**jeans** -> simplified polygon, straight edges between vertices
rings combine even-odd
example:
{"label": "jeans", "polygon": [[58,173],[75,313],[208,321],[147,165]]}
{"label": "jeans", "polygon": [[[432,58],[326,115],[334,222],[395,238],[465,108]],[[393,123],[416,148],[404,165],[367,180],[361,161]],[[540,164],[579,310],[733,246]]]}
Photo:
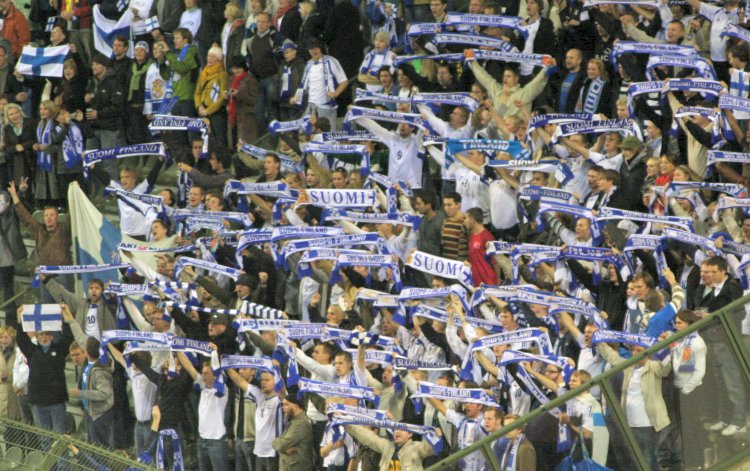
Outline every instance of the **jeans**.
{"label": "jeans", "polygon": [[199,470],[202,471],[211,471],[209,470],[220,471],[229,469],[227,439],[224,437],[220,439],[208,439],[198,438],[198,444],[197,451]]}
{"label": "jeans", "polygon": [[278,457],[256,457],[256,471],[278,471]]}
{"label": "jeans", "polygon": [[709,348],[713,355],[709,353],[709,359],[713,356],[713,362],[710,362],[721,372],[721,376],[724,382],[726,393],[721,395],[728,399],[731,405],[729,408],[720,408],[723,413],[720,419],[725,422],[743,428],[746,424],[745,412],[746,406],[746,394],[741,374],[737,364],[731,353],[724,343],[710,342]]}
{"label": "jeans", "polygon": [[652,471],[659,471],[660,469],[657,460],[656,452],[657,448],[657,433],[653,427],[631,427],[632,432],[636,442],[640,448]]}
{"label": "jeans", "polygon": [[113,447],[113,418],[114,414],[111,408],[101,416],[94,420],[86,411],[85,414],[85,423],[88,440],[92,443],[99,446]]}
{"label": "jeans", "polygon": [[144,423],[136,422],[134,429],[134,442],[136,454],[138,457],[143,452],[148,450],[149,444],[150,446],[151,429],[150,423]]}
{"label": "jeans", "polygon": [[323,108],[319,106],[309,102],[304,114],[308,116],[314,113],[319,117],[324,117],[328,119],[331,126],[331,130],[333,131],[337,130],[337,108]]}
{"label": "jeans", "polygon": [[258,81],[258,98],[256,104],[256,116],[259,136],[265,134],[268,125],[272,120],[276,119],[277,115],[274,102],[278,100],[279,96],[277,89],[277,76],[275,75]]}
{"label": "jeans", "polygon": [[63,434],[66,432],[66,414],[65,403],[50,405],[32,405],[32,412],[34,420],[34,423],[37,427]]}
{"label": "jeans", "polygon": [[[125,145],[124,135],[121,130],[94,130],[94,136],[86,140],[86,150],[103,149],[117,147]],[[106,160],[99,163],[108,174],[112,180],[119,181],[119,172],[117,160],[113,159],[114,160]]]}
{"label": "jeans", "polygon": [[235,456],[235,471],[255,471],[255,464],[253,450],[255,441],[236,441],[234,446]]}

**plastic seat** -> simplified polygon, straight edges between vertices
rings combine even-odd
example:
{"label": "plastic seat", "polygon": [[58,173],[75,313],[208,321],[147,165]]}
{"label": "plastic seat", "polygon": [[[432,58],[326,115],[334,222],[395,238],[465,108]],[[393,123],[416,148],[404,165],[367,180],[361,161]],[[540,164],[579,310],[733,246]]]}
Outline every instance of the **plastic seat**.
{"label": "plastic seat", "polygon": [[8,463],[23,464],[24,461],[23,456],[23,452],[20,448],[16,447],[12,447],[7,450],[3,462]]}
{"label": "plastic seat", "polygon": [[29,466],[33,467],[37,467],[42,464],[45,458],[45,454],[40,451],[36,450],[29,453],[26,457],[24,463]]}

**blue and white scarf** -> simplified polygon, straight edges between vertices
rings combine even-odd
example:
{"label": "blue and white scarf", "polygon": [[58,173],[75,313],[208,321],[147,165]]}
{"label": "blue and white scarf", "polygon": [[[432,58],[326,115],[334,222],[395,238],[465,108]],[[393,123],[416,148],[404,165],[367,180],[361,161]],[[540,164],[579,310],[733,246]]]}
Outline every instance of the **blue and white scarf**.
{"label": "blue and white scarf", "polygon": [[[37,143],[45,145],[48,147],[52,144],[51,137],[52,130],[55,125],[54,120],[50,119],[45,122],[40,121],[37,127]],[[53,171],[52,158],[52,154],[46,151],[39,150],[37,153],[37,163],[38,167],[45,171],[49,172]]]}
{"label": "blue and white scarf", "polygon": [[295,190],[291,190],[286,183],[280,182],[254,183],[244,182],[237,180],[229,180],[225,183],[224,194],[225,197],[232,194],[247,195],[253,194],[267,196],[272,198],[289,197],[297,196]]}
{"label": "blue and white scarf", "polygon": [[612,49],[610,57],[610,62],[617,68],[617,58],[623,54],[647,54],[649,55],[656,54],[687,57],[698,57],[698,54],[694,47],[688,46],[677,45],[662,43],[650,43],[630,41],[619,41]]}
{"label": "blue and white scarf", "polygon": [[436,371],[447,371],[452,370],[453,366],[446,363],[430,362],[417,359],[411,359],[401,356],[395,356],[392,365],[395,370],[413,370]]}
{"label": "blue and white scarf", "polygon": [[302,393],[307,392],[318,394],[323,396],[344,397],[370,401],[374,403],[376,407],[379,403],[379,397],[375,395],[372,388],[359,386],[325,382],[304,378],[300,378],[298,384],[299,388],[298,397],[301,397]]}
{"label": "blue and white scarf", "polygon": [[[393,95],[380,92],[375,92],[364,89],[357,89],[354,101],[356,103],[367,101],[365,102],[375,101],[383,103],[406,104],[411,105],[412,102],[411,97],[401,97],[397,95]],[[377,136],[372,135],[368,140],[378,140]],[[342,139],[324,139],[324,141],[335,140],[344,140]],[[323,133],[323,137],[326,134],[339,134],[337,133]],[[353,131],[356,132],[369,132],[367,131]],[[348,132],[344,132],[341,134],[349,134]]]}
{"label": "blue and white scarf", "polygon": [[113,270],[126,269],[132,269],[131,265],[127,263],[112,263],[110,264],[69,265],[59,266],[41,265],[36,267],[34,279],[32,283],[32,287],[38,287],[40,280],[39,275],[62,275],[88,273],[95,273]]}
{"label": "blue and white scarf", "polygon": [[603,133],[614,132],[619,132],[634,136],[643,142],[643,139],[640,128],[630,119],[609,119],[605,120],[596,120],[585,122],[564,123],[559,125],[556,130],[553,139],[556,143],[559,138],[579,134]]}
{"label": "blue and white scarf", "polygon": [[426,131],[428,130],[428,126],[419,114],[404,113],[360,107],[355,106],[349,109],[344,119],[344,123],[355,122],[359,119],[368,118],[377,121],[382,121],[394,123],[402,123],[417,127]]}
{"label": "blue and white scarf", "polygon": [[[413,311],[412,316],[420,317],[445,323],[447,323],[449,318],[447,311],[424,304],[416,307]],[[493,333],[500,333],[504,330],[501,324],[474,317],[467,317],[466,322],[476,328],[480,328]],[[457,328],[462,328],[463,324],[460,318],[455,318],[455,323]]]}
{"label": "blue and white scarf", "polygon": [[725,88],[721,83],[714,80],[698,78],[678,79],[667,79],[664,83],[663,91],[677,91],[684,92],[686,91],[700,93],[704,95],[711,95],[718,97]]}
{"label": "blue and white scarf", "polygon": [[164,438],[171,438],[172,440],[173,457],[171,469],[174,471],[184,471],[184,465],[179,436],[175,430],[171,429],[160,430],[157,448],[157,458],[156,463],[159,470],[167,469],[167,464],[165,455]]}
{"label": "blue and white scarf", "polygon": [[179,221],[187,219],[189,223],[194,218],[198,219],[219,221],[221,222],[225,220],[234,223],[242,224],[246,228],[252,227],[253,223],[248,214],[240,212],[225,212],[187,209],[179,209],[174,212],[175,219]]}
{"label": "blue and white scarf", "polygon": [[522,24],[523,18],[515,16],[468,14],[453,12],[447,14],[444,24],[453,26],[458,25],[481,26],[487,26],[511,29],[518,31],[524,39],[528,36],[527,27]]}
{"label": "blue and white scarf", "polygon": [[69,129],[62,143],[63,155],[66,168],[73,168],[82,162],[85,148],[85,139],[80,127],[72,121],[69,125]]}
{"label": "blue and white scarf", "polygon": [[436,61],[449,62],[460,62],[464,60],[464,53],[446,53],[444,54],[416,55],[397,56],[394,61],[394,65],[397,66],[403,63],[424,59],[428,59]]}
{"label": "blue and white scarf", "polygon": [[[341,131],[325,132],[321,133],[321,141],[325,142],[340,141],[347,141],[354,142],[379,140],[376,136],[369,131],[365,130],[357,130],[355,131]],[[362,89],[356,89],[357,97],[358,97],[363,93],[370,93],[366,90]],[[409,102],[408,97],[405,102]],[[358,100],[355,97],[355,102]]]}
{"label": "blue and white scarf", "polygon": [[387,189],[397,189],[403,193],[406,197],[413,197],[414,195],[413,191],[412,191],[408,182],[375,172],[368,174],[368,178],[365,182],[365,187],[369,189],[372,182],[379,184]]}
{"label": "blue and white scarf", "polygon": [[446,146],[445,151],[446,160],[453,157],[456,153],[465,152],[471,150],[478,150],[490,153],[493,155],[497,152],[505,152],[511,155],[515,159],[528,159],[531,157],[529,149],[524,149],[519,141],[494,140],[486,139],[449,139],[445,141]]}
{"label": "blue and white scarf", "polygon": [[185,267],[190,266],[210,272],[219,275],[223,275],[231,278],[237,280],[240,274],[240,270],[222,265],[217,263],[209,262],[203,260],[190,257],[185,257],[183,256],[178,259],[174,267],[174,278],[178,277]]}
{"label": "blue and white scarf", "polygon": [[86,151],[84,154],[84,166],[88,168],[98,163],[103,161],[119,159],[137,156],[148,155],[160,156],[166,159],[168,155],[165,146],[163,142],[155,142],[151,143],[137,144],[118,147]]}
{"label": "blue and white scarf", "polygon": [[488,47],[506,52],[518,52],[517,48],[508,42],[497,38],[472,34],[466,34],[446,32],[436,34],[432,41],[435,44],[459,44],[476,48],[483,47]]}
{"label": "blue and white scarf", "polygon": [[406,265],[417,270],[436,276],[449,279],[453,279],[458,281],[466,286],[472,286],[472,282],[471,267],[464,264],[464,262],[448,259],[429,254],[425,252],[415,251],[407,258]]}
{"label": "blue and white scarf", "polygon": [[605,343],[625,343],[625,344],[641,346],[648,349],[660,340],[657,338],[644,335],[634,334],[626,332],[610,330],[597,330],[593,335],[592,340],[592,344]]}
{"label": "blue and white scarf", "polygon": [[276,136],[278,133],[304,131],[308,136],[312,134],[312,124],[308,115],[291,121],[279,121],[275,120],[271,121],[268,127],[269,134]]}
{"label": "blue and white scarf", "polygon": [[538,54],[518,52],[496,51],[474,49],[474,59],[479,60],[484,60],[521,63],[529,63],[534,64],[535,67],[542,67],[549,66],[552,59],[550,55],[544,54]]}
{"label": "blue and white scarf", "polygon": [[672,216],[663,216],[607,207],[601,207],[595,221],[604,221],[618,219],[637,221],[659,224],[672,225],[687,231],[694,232],[693,224],[691,218]]}
{"label": "blue and white scarf", "polygon": [[[180,116],[166,115],[154,115],[152,120],[149,126],[149,130],[154,131],[179,131],[200,132],[202,137],[203,145],[201,155],[208,155],[208,126],[203,122],[203,118],[196,118]],[[188,49],[186,46],[183,51]]]}
{"label": "blue and white scarf", "polygon": [[633,102],[636,97],[643,94],[657,93],[661,94],[664,88],[664,83],[660,81],[650,81],[646,82],[641,82],[631,83],[628,88],[627,105],[628,112],[631,118],[635,118],[635,114],[633,106]]}
{"label": "blue and white scarf", "polygon": [[417,398],[434,398],[442,400],[453,400],[459,403],[466,403],[479,404],[490,407],[499,407],[497,403],[482,389],[462,388],[458,388],[442,386],[428,382],[420,381],[418,384],[417,391],[412,395],[412,399]]}
{"label": "blue and white scarf", "polygon": [[387,248],[383,239],[378,233],[362,233],[364,234],[345,235],[325,237],[321,237],[312,239],[294,240],[286,244],[282,249],[279,255],[278,259],[286,263],[288,257],[294,253],[311,249],[327,248],[334,247],[364,245],[377,247],[379,253],[387,253]]}
{"label": "blue and white scarf", "polygon": [[[596,79],[592,79],[587,90],[584,86],[580,91],[581,95],[576,106],[576,112],[592,113],[596,113],[606,84],[606,80],[598,76]],[[586,89],[585,101],[582,95]]]}
{"label": "blue and white scarf", "polygon": [[699,57],[684,57],[656,55],[649,58],[646,68],[646,75],[649,80],[656,80],[653,69],[664,66],[678,67],[685,69],[694,69],[702,77],[707,79],[716,80],[716,74],[712,66],[703,59]]}
{"label": "blue and white scarf", "polygon": [[466,108],[473,113],[479,107],[479,103],[468,93],[460,92],[454,93],[418,93],[412,96],[411,100],[414,105],[421,103],[441,105],[456,106]]}
{"label": "blue and white scarf", "polygon": [[390,268],[396,290],[400,291],[402,287],[402,283],[398,263],[394,261],[391,255],[375,254],[367,254],[363,255],[355,254],[341,254],[332,269],[331,275],[329,283],[332,284],[342,281],[340,272],[341,268],[346,267],[362,266],[373,268]]}
{"label": "blue and white scarf", "polygon": [[301,148],[303,155],[307,153],[316,153],[340,155],[341,154],[355,154],[359,155],[361,159],[360,164],[360,174],[364,176],[369,175],[370,163],[370,155],[367,146],[355,144],[349,144],[329,143],[312,141],[302,145]]}
{"label": "blue and white scarf", "polygon": [[720,35],[721,39],[727,36],[736,38],[748,43],[750,43],[750,31],[735,23],[727,23],[724,31]]}
{"label": "blue and white scarf", "polygon": [[302,163],[282,154],[277,153],[249,144],[245,144],[240,147],[240,151],[258,160],[262,160],[269,154],[275,155],[280,161],[282,170],[300,174],[300,173],[304,173]]}
{"label": "blue and white scarf", "polygon": [[443,27],[443,25],[439,23],[412,23],[408,29],[407,36],[411,37],[423,35],[433,35],[441,31]]}
{"label": "blue and white scarf", "polygon": [[322,208],[336,207],[362,209],[374,207],[377,203],[377,195],[375,190],[357,189],[307,189],[300,191],[300,195],[297,202],[298,205],[310,205]]}
{"label": "blue and white scarf", "polygon": [[553,354],[552,351],[538,355],[522,351],[510,350],[506,350],[497,364],[499,366],[504,366],[509,364],[513,364],[521,362],[539,362],[555,366],[561,369],[566,383],[570,380],[570,376],[576,369],[567,362],[565,357],[558,357]]}
{"label": "blue and white scarf", "polygon": [[387,213],[368,213],[331,208],[329,207],[324,210],[322,217],[322,221],[347,221],[359,223],[363,223],[403,225],[418,230],[421,222],[421,216],[403,212]]}

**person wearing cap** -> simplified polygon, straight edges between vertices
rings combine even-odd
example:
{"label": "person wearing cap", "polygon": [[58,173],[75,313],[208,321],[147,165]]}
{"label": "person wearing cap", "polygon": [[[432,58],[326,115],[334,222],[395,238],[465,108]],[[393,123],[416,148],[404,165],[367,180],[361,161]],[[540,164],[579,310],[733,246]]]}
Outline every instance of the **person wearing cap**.
{"label": "person wearing cap", "polygon": [[382,89],[378,75],[382,67],[389,67],[392,74],[395,70],[394,65],[395,54],[389,48],[389,33],[385,31],[380,31],[375,36],[373,43],[373,47],[364,58],[359,70],[358,81],[366,86],[367,90],[373,92],[380,92]]}
{"label": "person wearing cap", "polygon": [[348,80],[339,62],[336,58],[323,54],[321,40],[312,37],[308,42],[307,47],[311,58],[307,63],[302,78],[295,94],[290,100],[291,105],[301,106],[306,98],[307,104],[304,115],[309,115],[313,114],[328,118],[334,131],[336,129],[337,107],[336,98],[345,91],[348,85]]}
{"label": "person wearing cap", "polygon": [[[87,138],[86,149],[100,149],[117,147],[125,144],[125,139],[121,129],[122,118],[125,114],[126,108],[126,95],[122,84],[117,82],[110,69],[110,60],[104,55],[98,52],[92,60],[92,75],[86,90],[85,100],[87,107],[85,118],[93,129],[93,137]],[[113,180],[118,176],[118,165],[116,160],[104,160],[101,165]]]}
{"label": "person wearing cap", "polygon": [[627,206],[639,210],[645,210],[642,201],[640,188],[646,176],[646,166],[647,154],[645,146],[639,139],[634,136],[629,136],[625,138],[620,146],[624,160],[620,170],[621,179],[620,186],[625,196]]}
{"label": "person wearing cap", "polygon": [[287,420],[283,433],[272,442],[272,446],[279,454],[279,471],[310,471],[314,470],[313,437],[311,424],[303,408],[302,403],[295,395],[289,394],[283,399],[282,409]]}
{"label": "person wearing cap", "polygon": [[290,104],[290,100],[297,88],[302,77],[305,67],[305,61],[299,56],[296,44],[287,38],[280,48],[282,52],[284,60],[279,76],[279,86],[278,84],[280,106],[279,115],[281,121],[292,119],[296,114],[294,107]]}
{"label": "person wearing cap", "polygon": [[147,127],[148,125],[144,112],[144,107],[146,96],[146,82],[147,74],[153,62],[148,58],[149,46],[145,41],[140,41],[136,43],[134,50],[134,59],[130,65],[127,75],[127,82],[128,86],[126,99],[128,107],[128,118],[127,135],[129,143],[135,144],[147,142],[151,137]]}

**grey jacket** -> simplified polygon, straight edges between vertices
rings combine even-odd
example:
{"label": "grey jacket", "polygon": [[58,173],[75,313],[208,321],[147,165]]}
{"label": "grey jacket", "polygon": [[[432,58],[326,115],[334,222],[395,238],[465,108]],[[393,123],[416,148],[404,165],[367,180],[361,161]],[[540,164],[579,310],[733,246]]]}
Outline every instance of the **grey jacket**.
{"label": "grey jacket", "polygon": [[[92,418],[96,420],[113,407],[114,403],[112,365],[103,363],[100,358],[92,367],[85,389],[82,388],[83,374],[79,380],[80,399],[87,401],[87,411]],[[84,350],[88,338],[78,322],[72,320],[69,324],[76,341]]]}
{"label": "grey jacket", "polygon": [[4,191],[0,191],[0,201],[5,200],[9,205],[3,213],[0,213],[0,267],[10,267],[15,265],[26,258],[27,252],[21,234],[19,221],[9,195]]}
{"label": "grey jacket", "polygon": [[[87,300],[69,291],[57,282],[56,280],[47,278],[45,282],[46,287],[53,299],[58,303],[65,302],[71,309],[79,326],[85,325],[89,304]],[[116,325],[115,316],[109,305],[101,298],[97,304],[98,308],[98,324],[99,332],[116,329]]]}

